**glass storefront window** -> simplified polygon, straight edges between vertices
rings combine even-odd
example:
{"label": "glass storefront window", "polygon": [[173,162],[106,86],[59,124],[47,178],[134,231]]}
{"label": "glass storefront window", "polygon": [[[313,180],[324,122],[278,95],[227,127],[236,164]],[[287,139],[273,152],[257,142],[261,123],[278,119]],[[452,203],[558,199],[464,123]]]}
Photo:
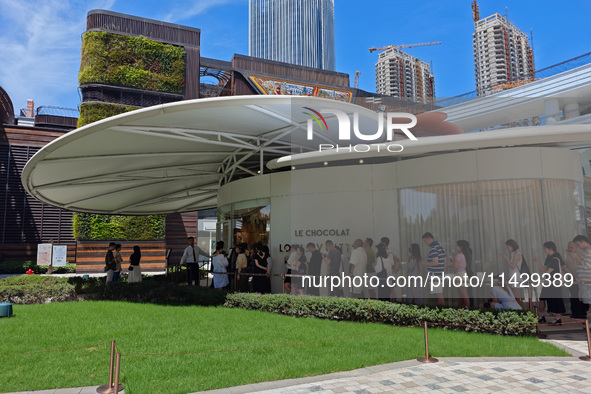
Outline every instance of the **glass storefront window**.
{"label": "glass storefront window", "polygon": [[270,204],[269,199],[258,199],[256,200],[244,201],[225,206],[220,209],[221,217],[222,218],[221,227],[223,238],[228,245],[235,245],[239,243],[246,243],[250,245],[260,242],[265,245],[269,244],[270,220]]}

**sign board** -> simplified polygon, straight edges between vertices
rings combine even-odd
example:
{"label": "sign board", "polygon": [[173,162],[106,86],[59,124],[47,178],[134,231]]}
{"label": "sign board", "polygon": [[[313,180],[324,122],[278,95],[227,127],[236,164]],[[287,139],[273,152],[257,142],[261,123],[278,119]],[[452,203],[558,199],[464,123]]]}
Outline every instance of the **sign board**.
{"label": "sign board", "polygon": [[216,231],[216,227],[217,221],[215,220],[204,220],[203,226],[203,230],[206,231]]}
{"label": "sign board", "polygon": [[37,253],[37,265],[50,265],[52,260],[52,251],[53,245],[51,244],[38,244]]}
{"label": "sign board", "polygon": [[54,268],[55,267],[66,266],[67,256],[67,246],[65,245],[54,245],[53,248],[53,259],[52,259]]}

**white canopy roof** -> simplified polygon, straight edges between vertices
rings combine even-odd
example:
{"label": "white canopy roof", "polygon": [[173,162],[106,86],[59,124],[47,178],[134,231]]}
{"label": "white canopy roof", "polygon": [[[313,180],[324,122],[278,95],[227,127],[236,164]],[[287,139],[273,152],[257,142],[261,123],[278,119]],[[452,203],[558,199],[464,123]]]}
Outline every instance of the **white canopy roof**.
{"label": "white canopy roof", "polygon": [[319,142],[338,143],[337,118],[325,115],[327,129],[315,134],[314,141],[306,140],[306,126],[312,109],[338,109],[349,114],[360,113],[360,127],[377,129],[377,118],[374,112],[354,104],[312,97],[286,96],[237,96],[232,97],[190,100],[141,109],[99,121],[73,131],[55,140],[40,150],[27,164],[22,174],[22,182],[26,190],[37,199],[62,208],[82,212],[136,215],[179,212],[217,207],[217,187],[232,180],[264,171],[264,162],[291,154],[316,150]]}
{"label": "white canopy roof", "polygon": [[[180,212],[216,207],[218,187],[233,180],[265,172],[265,163],[272,169],[303,164],[316,164],[328,161],[388,156],[412,157],[471,149],[524,145],[562,146],[568,148],[591,145],[591,125],[561,125],[516,129],[462,135],[432,136],[439,134],[453,134],[460,130],[444,121],[446,115],[432,112],[418,115],[419,123],[412,131],[419,139],[415,141],[401,139],[394,142],[404,146],[403,152],[393,154],[384,150],[364,152],[318,152],[319,143],[344,145],[338,138],[338,121],[336,116],[323,113],[325,123],[320,131],[314,119],[314,139],[306,139],[308,121],[313,110],[339,110],[351,115],[358,112],[362,131],[367,134],[377,129],[378,118],[375,112],[353,104],[314,97],[286,96],[237,96],[177,102],[138,110],[99,121],[70,132],[42,148],[26,165],[22,174],[22,183],[29,194],[49,204],[75,211],[97,213],[138,215]],[[368,144],[353,137],[350,144]],[[385,133],[377,142],[387,143]]]}

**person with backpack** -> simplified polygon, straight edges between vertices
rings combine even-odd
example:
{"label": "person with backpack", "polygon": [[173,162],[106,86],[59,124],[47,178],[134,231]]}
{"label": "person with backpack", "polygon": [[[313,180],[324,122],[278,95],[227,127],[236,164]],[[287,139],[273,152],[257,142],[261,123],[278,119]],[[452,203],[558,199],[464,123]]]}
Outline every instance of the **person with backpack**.
{"label": "person with backpack", "polygon": [[[508,256],[502,255],[503,259],[507,262],[508,266],[508,283],[521,283],[520,278],[522,271],[522,266],[523,260],[521,252],[518,245],[516,241],[512,239],[510,239],[505,242],[506,249],[511,254]],[[520,287],[514,287],[510,285],[509,287],[513,294],[518,304],[523,308],[522,297],[522,293]]]}

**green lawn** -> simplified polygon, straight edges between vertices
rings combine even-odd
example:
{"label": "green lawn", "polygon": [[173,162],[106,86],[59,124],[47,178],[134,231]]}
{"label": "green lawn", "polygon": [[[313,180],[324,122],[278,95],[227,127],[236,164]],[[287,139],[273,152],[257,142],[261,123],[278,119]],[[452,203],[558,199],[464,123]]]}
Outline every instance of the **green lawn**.
{"label": "green lawn", "polygon": [[[385,325],[296,318],[262,312],[218,307],[170,306],[116,302],[92,302],[88,301],[37,305],[14,305],[15,317],[0,319],[0,355],[30,352],[87,345],[116,340],[118,351],[122,353],[121,379],[125,385],[126,393],[183,393],[265,381],[314,375],[415,358],[424,354],[423,329],[414,327],[398,328]],[[103,344],[96,347],[10,357],[0,357],[0,392],[98,385],[107,383],[109,344]],[[568,356],[565,352],[534,338],[506,337],[430,329],[430,353],[434,356]],[[130,356],[130,354],[194,352],[243,349],[239,351],[176,355]],[[284,345],[320,341],[324,342],[288,347],[272,347]],[[394,331],[373,335],[366,335],[390,330]],[[358,336],[336,341],[329,340]]]}

